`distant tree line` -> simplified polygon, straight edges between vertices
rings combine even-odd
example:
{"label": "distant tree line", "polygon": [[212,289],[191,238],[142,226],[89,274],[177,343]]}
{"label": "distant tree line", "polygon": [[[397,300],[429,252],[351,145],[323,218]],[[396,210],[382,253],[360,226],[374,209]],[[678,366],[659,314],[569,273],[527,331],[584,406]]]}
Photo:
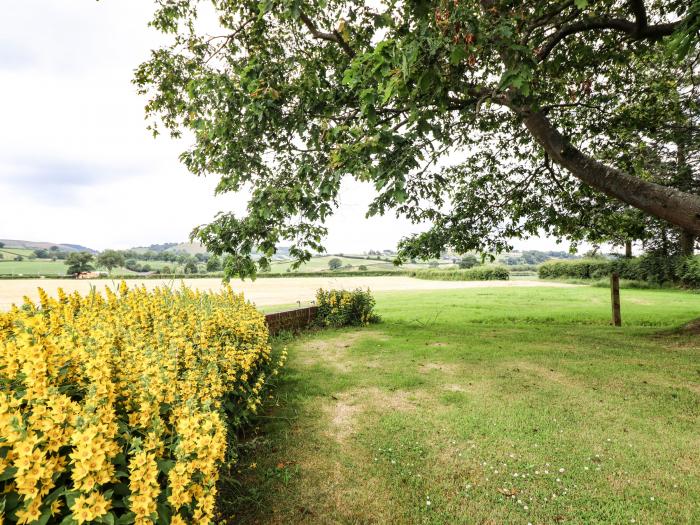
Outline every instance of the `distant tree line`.
{"label": "distant tree line", "polygon": [[573,259],[580,258],[579,256],[563,251],[549,251],[527,250],[529,251],[524,251],[518,256],[508,256],[503,258],[503,263],[510,266],[515,265],[524,265],[522,264],[533,265],[540,264],[546,261],[554,258],[559,259]]}

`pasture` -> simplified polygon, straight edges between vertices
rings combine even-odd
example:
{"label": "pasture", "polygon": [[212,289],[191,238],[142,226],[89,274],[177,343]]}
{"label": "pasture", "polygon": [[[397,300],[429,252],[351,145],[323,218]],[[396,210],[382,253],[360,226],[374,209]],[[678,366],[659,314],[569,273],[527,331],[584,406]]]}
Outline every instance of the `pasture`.
{"label": "pasture", "polygon": [[436,524],[507,523],[700,523],[700,336],[678,328],[700,314],[700,295],[677,291],[622,290],[623,328],[610,327],[609,290],[591,287],[545,288],[498,288],[488,283],[487,287],[377,293],[377,310],[384,323],[361,329],[324,330],[276,343],[289,349],[289,364],[255,430],[241,447],[241,459],[221,491],[221,513],[243,523],[421,523]]}

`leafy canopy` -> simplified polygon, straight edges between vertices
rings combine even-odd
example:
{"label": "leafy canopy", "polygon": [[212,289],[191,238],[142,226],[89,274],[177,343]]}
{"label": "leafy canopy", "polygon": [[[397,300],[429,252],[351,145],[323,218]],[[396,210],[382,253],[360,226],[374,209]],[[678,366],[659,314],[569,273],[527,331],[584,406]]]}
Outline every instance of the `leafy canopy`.
{"label": "leafy canopy", "polygon": [[[279,241],[292,242],[290,253],[299,263],[323,248],[324,223],[337,207],[342,177],[353,176],[377,193],[368,215],[390,212],[433,225],[426,233],[402,240],[400,258],[435,257],[448,245],[459,252],[508,249],[508,239],[540,233],[577,238],[587,216],[585,203],[607,198],[599,190],[654,213],[654,192],[671,195],[620,160],[628,153],[630,128],[620,124],[633,92],[649,81],[649,65],[672,52],[674,61],[695,59],[700,9],[698,0],[603,1],[409,0],[350,1],[346,0],[160,0],[151,25],[171,37],[171,45],[153,51],[150,59],[138,68],[134,82],[148,98],[147,110],[155,135],[164,128],[175,136],[191,136],[194,144],[180,158],[195,175],[219,175],[217,193],[251,190],[247,216],[222,213],[210,224],[196,228],[192,234],[217,255],[229,253],[224,269],[227,275],[253,275],[258,267],[266,269]],[[676,192],[671,196],[698,208],[700,202]],[[610,169],[594,165],[592,159],[607,160]],[[619,155],[610,155],[610,144],[617,144]],[[257,264],[251,256],[253,252],[263,253]],[[650,194],[649,206],[638,199]],[[596,180],[587,173],[602,171]],[[663,112],[651,113],[663,122]]]}

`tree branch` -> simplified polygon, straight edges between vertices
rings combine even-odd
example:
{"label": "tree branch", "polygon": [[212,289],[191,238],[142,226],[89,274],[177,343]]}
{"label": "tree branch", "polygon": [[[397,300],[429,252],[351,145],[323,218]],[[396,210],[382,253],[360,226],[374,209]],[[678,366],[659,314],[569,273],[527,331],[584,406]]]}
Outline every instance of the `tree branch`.
{"label": "tree branch", "polygon": [[638,31],[642,31],[648,27],[647,15],[644,0],[630,0],[631,9],[635,17],[637,24]]}
{"label": "tree branch", "polygon": [[304,13],[300,11],[300,18],[304,24],[315,38],[326,41],[338,44],[350,58],[354,58],[356,55],[353,49],[347,43],[339,32],[335,30],[330,33],[320,31],[314,22]]}
{"label": "tree branch", "polygon": [[[646,25],[646,14],[644,10],[641,20],[644,22],[644,26],[640,25],[640,18],[633,22],[623,19],[591,19],[571,24],[557,31],[541,49],[537,55],[538,60],[542,61],[546,59],[559,43],[569,36],[574,34],[592,31],[603,30],[610,30],[623,33],[636,40],[656,40],[672,34],[685,20],[681,20],[674,22],[654,25],[650,26]],[[632,0],[634,4],[640,3],[635,0]]]}

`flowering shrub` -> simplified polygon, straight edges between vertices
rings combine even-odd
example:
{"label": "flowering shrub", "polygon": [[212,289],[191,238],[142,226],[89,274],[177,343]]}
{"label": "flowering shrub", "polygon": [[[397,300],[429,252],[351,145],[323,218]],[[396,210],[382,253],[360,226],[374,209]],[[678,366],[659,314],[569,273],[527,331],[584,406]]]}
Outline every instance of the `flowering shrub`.
{"label": "flowering shrub", "polygon": [[210,523],[213,517],[218,472],[227,450],[227,424],[237,425],[261,405],[261,391],[269,375],[277,373],[272,361],[264,317],[229,288],[217,294],[159,288],[149,293],[144,287],[129,290],[124,282],[116,292],[65,295],[61,290],[58,299],[51,299],[40,289],[40,306],[25,298],[25,304],[0,315],[0,491],[0,523],[161,523]]}
{"label": "flowering shrub", "polygon": [[317,322],[324,326],[340,327],[345,326],[360,326],[379,321],[379,317],[374,311],[375,301],[370,291],[357,288],[353,291],[341,290],[329,290],[319,289],[316,294],[316,300],[318,307]]}

